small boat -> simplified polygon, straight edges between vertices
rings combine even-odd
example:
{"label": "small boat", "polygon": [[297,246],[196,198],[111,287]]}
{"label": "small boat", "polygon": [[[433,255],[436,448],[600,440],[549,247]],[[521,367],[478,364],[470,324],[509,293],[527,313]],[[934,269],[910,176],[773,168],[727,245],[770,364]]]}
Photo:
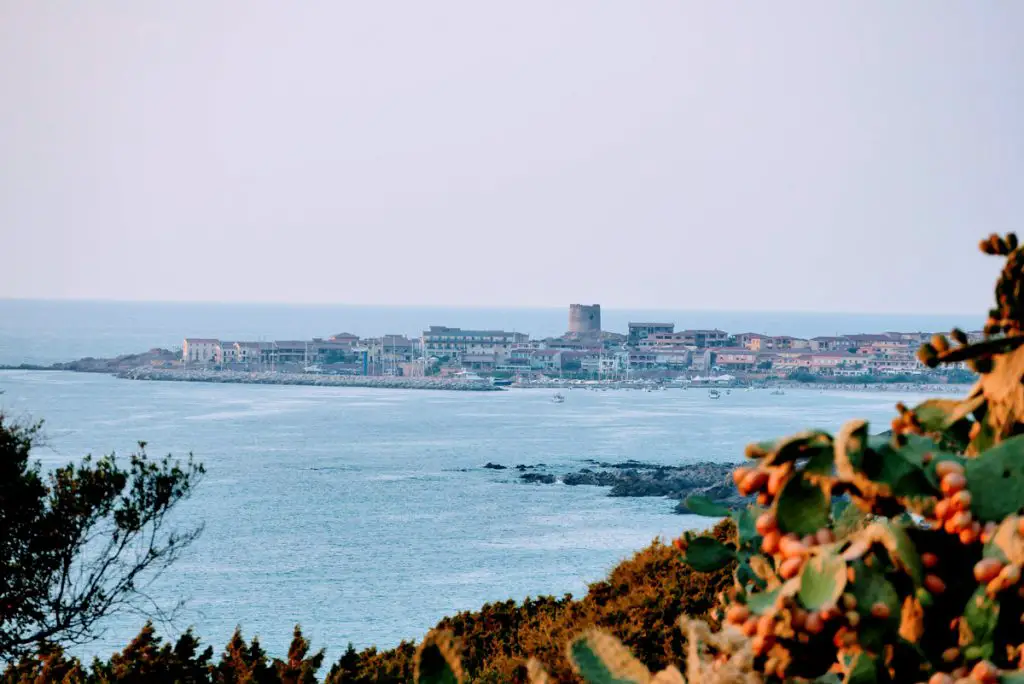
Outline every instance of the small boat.
{"label": "small boat", "polygon": [[552,397],[552,401],[559,404],[564,402],[565,401],[565,397],[561,393],[557,393]]}
{"label": "small boat", "polygon": [[775,389],[769,394],[774,395],[783,395],[786,393],[781,389]]}
{"label": "small boat", "polygon": [[719,399],[721,395],[719,391],[715,389],[711,389],[710,391],[709,389],[709,398],[714,399]]}

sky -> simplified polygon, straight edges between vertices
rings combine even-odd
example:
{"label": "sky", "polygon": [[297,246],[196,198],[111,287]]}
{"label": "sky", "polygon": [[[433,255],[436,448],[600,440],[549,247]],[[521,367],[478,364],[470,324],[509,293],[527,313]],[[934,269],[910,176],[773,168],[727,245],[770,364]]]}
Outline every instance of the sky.
{"label": "sky", "polygon": [[975,248],[983,235],[1017,229],[1024,209],[1024,2],[838,0],[834,2],[604,2],[565,0],[391,2],[156,0],[0,0],[0,298],[49,298],[482,306],[562,306],[577,301],[621,308],[956,313],[986,310],[1000,263]]}

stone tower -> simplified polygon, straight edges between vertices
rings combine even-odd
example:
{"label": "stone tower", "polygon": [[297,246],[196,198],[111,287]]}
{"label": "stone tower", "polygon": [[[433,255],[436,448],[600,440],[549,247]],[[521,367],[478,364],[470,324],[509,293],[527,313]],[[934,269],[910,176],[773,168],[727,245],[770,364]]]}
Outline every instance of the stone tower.
{"label": "stone tower", "polygon": [[569,325],[568,332],[581,335],[595,334],[599,334],[601,330],[601,310],[599,304],[588,305],[576,304],[571,304],[569,308]]}

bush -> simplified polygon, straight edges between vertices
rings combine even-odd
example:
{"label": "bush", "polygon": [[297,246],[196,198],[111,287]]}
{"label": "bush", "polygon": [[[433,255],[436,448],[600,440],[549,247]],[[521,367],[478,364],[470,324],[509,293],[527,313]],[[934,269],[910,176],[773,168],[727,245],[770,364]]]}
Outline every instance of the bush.
{"label": "bush", "polygon": [[60,467],[44,478],[37,463],[30,463],[30,454],[39,432],[39,425],[26,427],[8,422],[0,413],[0,661],[10,660],[52,642],[71,644],[87,642],[94,637],[103,618],[143,601],[148,582],[171,565],[202,529],[172,530],[167,518],[179,502],[188,497],[204,473],[201,465],[189,460],[182,465],[167,458],[155,462],[147,457],[143,442],[124,469],[112,455],[94,460],[87,456],[79,463]]}
{"label": "bush", "polygon": [[[709,574],[696,572],[684,564],[675,548],[656,542],[614,568],[607,579],[592,584],[583,599],[545,597],[487,604],[478,611],[460,613],[442,620],[434,634],[450,633],[459,651],[466,682],[526,682],[526,658],[536,656],[558,680],[574,679],[561,643],[583,630],[597,626],[610,631],[651,664],[664,664],[681,660],[683,641],[674,624],[681,615],[706,615],[730,580],[728,569]],[[309,645],[297,626],[287,662],[268,658],[256,639],[247,644],[238,630],[216,663],[211,646],[204,649],[190,630],[173,645],[162,641],[148,623],[128,647],[105,662],[97,659],[87,668],[55,646],[11,665],[3,675],[2,682],[65,681],[69,683],[157,681],[176,682],[313,682],[323,659],[323,651],[309,656]],[[358,652],[351,645],[325,675],[324,684],[383,683],[403,684],[414,679],[416,644],[405,642],[385,652],[372,647]],[[716,531],[723,541],[735,534],[731,526],[724,525]]]}

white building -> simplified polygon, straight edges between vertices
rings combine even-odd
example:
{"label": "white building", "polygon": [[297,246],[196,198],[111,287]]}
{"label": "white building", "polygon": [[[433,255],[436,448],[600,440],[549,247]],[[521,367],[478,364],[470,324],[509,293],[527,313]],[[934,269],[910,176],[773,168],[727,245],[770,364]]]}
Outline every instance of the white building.
{"label": "white building", "polygon": [[594,353],[588,354],[580,359],[581,366],[581,370],[592,374],[605,375],[613,375],[624,372],[629,362],[629,354],[625,352],[616,352],[608,354],[602,354]]}
{"label": "white building", "polygon": [[183,344],[183,359],[186,364],[191,364],[196,363],[201,364],[212,363],[216,361],[220,355],[220,343],[218,339],[202,338],[185,338]]}
{"label": "white building", "polygon": [[465,330],[440,326],[431,326],[429,330],[422,332],[422,344],[427,357],[447,358],[458,359],[465,355],[481,356],[488,355],[494,356],[497,362],[503,360],[514,346],[524,343],[530,338],[527,334],[494,330]]}
{"label": "white building", "polygon": [[237,363],[238,359],[238,351],[236,342],[226,341],[221,341],[218,345],[218,352],[215,361],[219,364],[230,364]]}

